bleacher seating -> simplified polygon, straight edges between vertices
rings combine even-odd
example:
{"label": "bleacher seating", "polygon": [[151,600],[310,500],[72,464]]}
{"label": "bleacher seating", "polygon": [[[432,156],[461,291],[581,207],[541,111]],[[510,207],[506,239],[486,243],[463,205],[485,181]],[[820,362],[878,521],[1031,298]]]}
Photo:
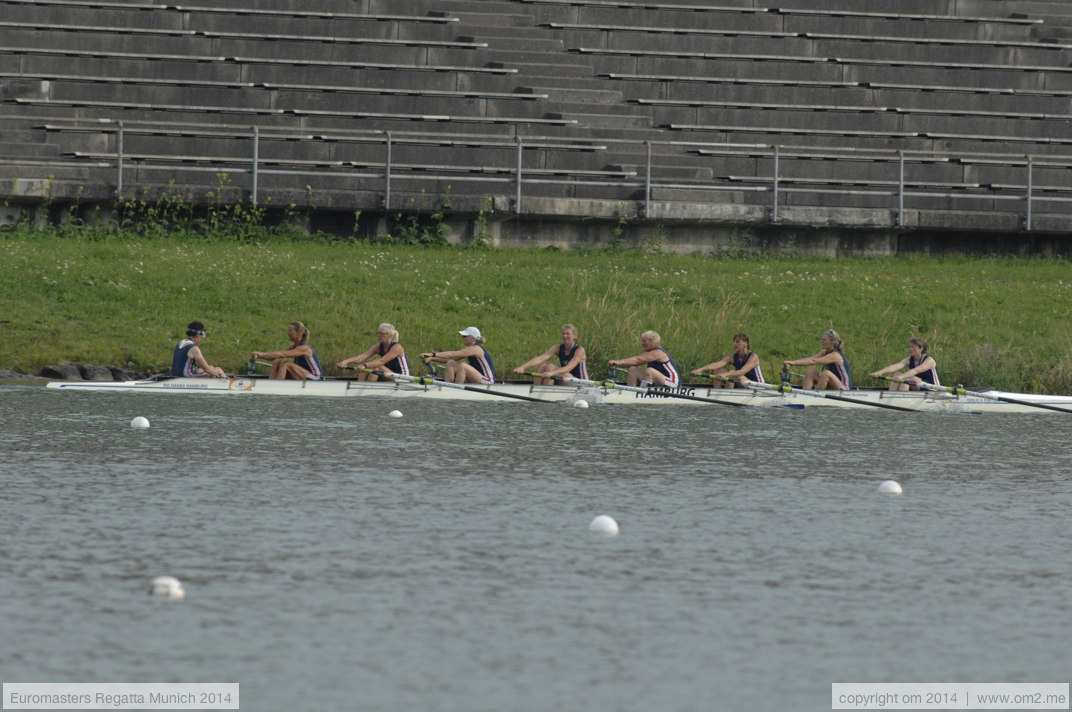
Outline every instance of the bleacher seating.
{"label": "bleacher seating", "polygon": [[[1038,212],[1051,215],[1046,229],[1072,229],[1072,114],[1072,9],[1020,0],[896,0],[873,8],[852,0],[789,0],[767,8],[745,0],[402,0],[257,0],[177,5],[149,0],[0,0],[0,178],[28,181],[50,178],[49,200],[84,195],[86,182],[114,187],[121,121],[129,181],[154,191],[179,185],[193,200],[213,189],[218,171],[244,175],[253,125],[262,129],[259,160],[266,173],[259,187],[281,205],[315,187],[333,209],[369,212],[383,208],[380,183],[397,178],[393,203],[448,187],[458,205],[481,205],[490,191],[509,203],[520,180],[528,205],[576,213],[613,210],[594,203],[636,204],[656,192],[663,218],[696,213],[696,201],[768,207],[773,145],[782,146],[784,205],[871,209],[891,206],[890,194],[909,195],[921,210],[1022,213],[1029,154]],[[891,175],[898,151],[911,153],[909,177]]]}

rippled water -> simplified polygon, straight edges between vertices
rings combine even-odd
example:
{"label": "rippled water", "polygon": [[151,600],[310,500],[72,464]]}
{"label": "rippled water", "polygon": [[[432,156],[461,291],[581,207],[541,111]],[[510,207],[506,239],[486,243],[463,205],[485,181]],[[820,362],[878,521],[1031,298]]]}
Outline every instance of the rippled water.
{"label": "rippled water", "polygon": [[[1072,415],[937,415],[855,411],[666,406],[569,407],[526,403],[403,403],[295,398],[53,392],[34,387],[0,387],[0,617],[4,630],[0,667],[6,682],[239,682],[243,709],[267,712],[298,710],[829,710],[831,682],[1063,682],[1072,666],[1072,559],[1068,524],[1072,499]],[[183,602],[147,596],[148,581],[161,573],[180,577],[188,590]],[[591,535],[587,523],[602,512],[619,520],[619,537]],[[877,495],[877,484],[888,477],[903,483],[903,497]],[[153,421],[148,431],[128,427],[137,414]]]}

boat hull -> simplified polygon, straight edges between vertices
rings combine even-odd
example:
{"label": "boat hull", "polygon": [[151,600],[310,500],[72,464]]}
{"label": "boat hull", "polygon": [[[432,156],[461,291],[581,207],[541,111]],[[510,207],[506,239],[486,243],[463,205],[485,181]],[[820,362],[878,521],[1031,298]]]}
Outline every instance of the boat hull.
{"label": "boat hull", "polygon": [[[495,384],[491,386],[469,386],[465,389],[434,384],[367,382],[354,379],[329,379],[322,381],[273,380],[262,377],[236,377],[232,378],[171,378],[126,382],[52,381],[47,387],[60,390],[238,395],[276,395],[316,397],[348,397],[515,402],[532,399],[542,401],[571,403],[581,399],[591,404],[668,405],[707,405],[719,401],[762,407],[828,407],[879,410],[883,405],[912,411],[1035,413],[1053,412],[1026,403],[1072,409],[1072,397],[987,391],[988,397],[922,392],[893,392],[886,390],[856,390],[842,394],[850,400],[794,392],[783,394],[765,390],[733,389],[712,389],[685,386],[677,389],[654,389],[641,393],[596,387],[546,386],[518,383]],[[996,400],[994,396],[1008,397],[1025,403],[1011,403]]]}

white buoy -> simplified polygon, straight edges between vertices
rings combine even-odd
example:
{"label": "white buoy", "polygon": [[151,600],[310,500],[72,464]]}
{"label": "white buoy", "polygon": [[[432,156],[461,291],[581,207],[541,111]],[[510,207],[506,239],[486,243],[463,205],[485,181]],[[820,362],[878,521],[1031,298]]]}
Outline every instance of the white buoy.
{"label": "white buoy", "polygon": [[157,597],[173,599],[181,599],[185,597],[185,591],[181,582],[176,578],[172,576],[160,576],[153,579],[150,589],[150,594]]}
{"label": "white buoy", "polygon": [[885,480],[879,486],[878,491],[880,494],[897,495],[902,495],[902,489],[900,484],[892,480]]}
{"label": "white buoy", "polygon": [[584,400],[578,400],[573,403],[573,407],[578,408],[588,408],[589,406],[588,402]]}
{"label": "white buoy", "polygon": [[130,423],[130,427],[137,429],[146,429],[150,427],[150,423],[148,419],[141,416],[139,416],[132,419]]}
{"label": "white buoy", "polygon": [[398,410],[394,410],[390,412],[389,412],[388,416],[392,418],[399,418],[403,417],[403,414]]}
{"label": "white buoy", "polygon": [[620,531],[617,523],[612,517],[605,515],[599,515],[590,522],[589,530],[594,533],[609,535],[617,535]]}

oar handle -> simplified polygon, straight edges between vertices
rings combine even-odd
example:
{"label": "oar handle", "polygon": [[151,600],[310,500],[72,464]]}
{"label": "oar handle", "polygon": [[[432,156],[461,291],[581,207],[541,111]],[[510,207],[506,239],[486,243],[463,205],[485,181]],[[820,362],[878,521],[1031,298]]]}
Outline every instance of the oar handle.
{"label": "oar handle", "polygon": [[272,367],[272,362],[258,359],[254,360],[247,361],[246,366],[246,370],[248,374],[255,374],[258,366]]}
{"label": "oar handle", "polygon": [[613,381],[606,380],[602,381],[595,381],[570,377],[564,377],[565,382],[576,385],[600,387],[607,389],[617,389],[625,391],[646,391],[646,389],[619,384]]}
{"label": "oar handle", "polygon": [[[964,395],[968,392],[960,384],[951,387],[931,384],[921,380],[919,383],[912,382],[911,385],[915,385],[923,390],[949,393],[955,395]],[[899,383],[910,383],[908,381],[884,375],[879,378],[884,380]]]}
{"label": "oar handle", "polygon": [[421,385],[432,385],[438,382],[429,377],[413,376],[387,372],[380,370],[363,367],[359,367],[352,365],[346,365],[346,369],[372,374],[382,377],[393,378],[405,382],[415,383]]}
{"label": "oar handle", "polygon": [[799,389],[795,389],[791,384],[785,383],[773,384],[757,382],[746,378],[734,378],[729,380],[749,388],[769,390],[784,394],[790,393],[796,390],[807,393]]}
{"label": "oar handle", "polygon": [[564,376],[560,375],[550,375],[543,373],[532,371],[524,371],[519,375],[529,376],[533,378],[550,379],[558,381],[564,381]]}

